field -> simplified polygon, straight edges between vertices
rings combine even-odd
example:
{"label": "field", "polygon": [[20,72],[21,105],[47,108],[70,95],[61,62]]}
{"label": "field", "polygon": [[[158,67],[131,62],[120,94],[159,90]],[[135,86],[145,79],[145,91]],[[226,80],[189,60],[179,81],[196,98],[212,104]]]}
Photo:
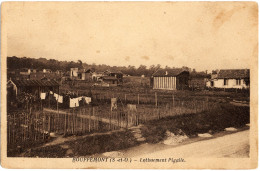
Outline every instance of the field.
{"label": "field", "polygon": [[[60,93],[63,94],[70,92],[74,92],[75,96],[88,96],[92,98],[92,103],[88,105],[83,105],[72,109],[64,104],[57,104],[54,99],[48,98],[42,102],[26,103],[23,110],[13,109],[8,111],[8,132],[7,136],[8,144],[8,156],[18,156],[24,152],[27,156],[35,156],[37,152],[28,153],[27,150],[33,147],[38,147],[48,142],[53,140],[52,134],[66,137],[74,135],[78,136],[91,135],[94,133],[102,133],[97,137],[98,144],[90,138],[78,141],[79,143],[88,142],[95,147],[103,143],[98,139],[102,139],[108,143],[99,148],[94,148],[88,152],[79,152],[82,150],[72,144],[67,144],[76,151],[75,154],[82,155],[86,155],[125,148],[138,144],[131,135],[127,128],[141,124],[144,125],[141,131],[147,142],[152,143],[156,143],[164,139],[166,130],[176,133],[180,130],[190,137],[196,136],[199,132],[209,132],[213,133],[222,130],[226,127],[232,126],[237,127],[241,127],[249,122],[249,107],[235,106],[231,103],[240,103],[244,105],[249,105],[249,94],[245,92],[203,91],[159,91],[151,89],[144,78],[128,78],[121,87],[92,87],[90,83],[79,82],[63,84],[60,89]],[[52,155],[59,157],[66,157],[67,155],[63,154],[64,150],[60,150],[59,154],[48,153],[48,149],[56,148],[59,152],[60,146],[55,147],[44,147],[46,153],[42,152],[39,156],[48,157]],[[115,134],[120,141],[114,147],[108,146],[115,143],[116,139],[111,138],[113,134],[108,136],[106,133],[114,130],[125,130]],[[111,98],[117,98],[117,109],[111,112]],[[129,110],[126,104],[131,104],[136,105],[136,110]],[[129,141],[123,140],[124,135],[128,135]],[[104,133],[104,138],[101,134]]]}

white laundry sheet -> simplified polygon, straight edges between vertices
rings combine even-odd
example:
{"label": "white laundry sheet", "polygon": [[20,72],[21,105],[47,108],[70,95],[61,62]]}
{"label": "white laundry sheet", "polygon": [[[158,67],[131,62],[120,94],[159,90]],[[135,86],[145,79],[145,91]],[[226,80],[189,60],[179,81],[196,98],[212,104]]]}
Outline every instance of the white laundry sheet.
{"label": "white laundry sheet", "polygon": [[54,92],[54,96],[57,101],[58,99],[59,95],[55,93]]}
{"label": "white laundry sheet", "polygon": [[77,98],[73,98],[71,99],[70,100],[70,107],[78,107],[79,105],[79,99]]}
{"label": "white laundry sheet", "polygon": [[58,100],[59,103],[63,103],[63,96],[59,95]]}
{"label": "white laundry sheet", "polygon": [[84,97],[86,103],[89,104],[91,101],[91,97]]}
{"label": "white laundry sheet", "polygon": [[46,97],[46,93],[41,93],[40,96],[40,97],[43,101]]}

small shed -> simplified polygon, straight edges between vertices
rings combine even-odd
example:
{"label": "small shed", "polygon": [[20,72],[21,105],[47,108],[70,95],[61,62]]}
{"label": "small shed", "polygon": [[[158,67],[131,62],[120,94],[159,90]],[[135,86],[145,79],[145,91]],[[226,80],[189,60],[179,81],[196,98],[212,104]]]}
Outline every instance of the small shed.
{"label": "small shed", "polygon": [[160,69],[162,70],[158,70],[152,75],[151,80],[151,84],[153,88],[154,89],[173,90],[179,90],[188,88],[189,84],[188,85],[189,77],[189,72],[187,71],[179,70],[181,69],[166,70]]}
{"label": "small shed", "polygon": [[111,71],[113,72],[109,71],[105,71],[105,73],[104,71],[105,75],[116,78],[117,79],[117,83],[118,85],[122,85],[123,83],[123,73],[120,71]]}
{"label": "small shed", "polygon": [[79,69],[77,68],[71,68],[70,71],[70,77],[71,79],[76,78],[78,77],[78,73]]}
{"label": "small shed", "polygon": [[112,86],[116,86],[120,85],[120,81],[115,77],[111,76],[103,76],[102,78],[103,82],[108,83],[110,87]]}
{"label": "small shed", "polygon": [[90,69],[87,70],[83,69],[81,70],[79,70],[78,73],[78,80],[82,80],[91,81],[92,79],[92,75],[93,71]]}
{"label": "small shed", "polygon": [[60,84],[54,80],[49,80],[51,81],[45,80],[9,80],[7,83],[7,91],[9,95],[15,97],[21,93],[21,92],[25,92],[30,93],[39,97],[40,97],[40,93],[44,92],[51,91],[58,93]]}

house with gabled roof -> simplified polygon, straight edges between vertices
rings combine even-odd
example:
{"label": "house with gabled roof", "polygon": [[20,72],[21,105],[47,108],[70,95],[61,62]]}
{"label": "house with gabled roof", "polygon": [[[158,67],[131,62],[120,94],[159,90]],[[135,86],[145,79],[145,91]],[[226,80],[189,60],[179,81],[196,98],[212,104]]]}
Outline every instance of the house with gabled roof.
{"label": "house with gabled roof", "polygon": [[151,80],[151,85],[153,88],[153,89],[172,90],[178,90],[185,89],[189,87],[189,72],[181,69],[172,69],[168,70],[164,69],[159,69],[161,70],[158,70],[152,75]]}
{"label": "house with gabled roof", "polygon": [[86,69],[88,70],[84,69],[80,69],[78,72],[78,80],[82,80],[91,81],[92,77],[92,73],[93,73],[92,69]]}
{"label": "house with gabled roof", "polygon": [[249,89],[250,85],[250,70],[248,69],[223,69],[219,71],[216,76],[210,79],[207,83],[207,87],[212,88],[228,88],[243,89]]}
{"label": "house with gabled roof", "polygon": [[21,93],[24,92],[32,94],[37,96],[40,97],[40,93],[52,91],[58,93],[60,84],[54,80],[12,80],[10,79],[7,83],[7,90],[8,94],[11,94],[11,96],[15,97]]}

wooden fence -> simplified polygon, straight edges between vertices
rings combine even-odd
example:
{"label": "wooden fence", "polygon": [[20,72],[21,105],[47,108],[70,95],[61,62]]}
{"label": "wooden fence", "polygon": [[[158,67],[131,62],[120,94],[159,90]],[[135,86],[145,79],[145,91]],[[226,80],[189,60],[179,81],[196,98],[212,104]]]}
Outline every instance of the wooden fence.
{"label": "wooden fence", "polygon": [[71,109],[63,109],[55,108],[57,109],[44,108],[41,110],[35,110],[36,108],[31,107],[27,110],[23,111],[17,111],[8,113],[7,121],[7,136],[8,144],[17,144],[26,143],[26,141],[39,141],[44,140],[54,133],[58,135],[80,135],[98,132],[105,132],[110,130],[114,130],[122,128],[126,128],[144,123],[150,120],[160,119],[160,118],[190,113],[196,113],[214,109],[215,103],[210,102],[206,99],[199,101],[193,99],[185,100],[178,100],[173,98],[171,102],[160,104],[161,103],[151,104],[136,104],[137,111],[129,111],[125,103],[118,101],[117,110],[111,111],[110,103],[97,106],[93,106],[89,105],[82,107]]}

